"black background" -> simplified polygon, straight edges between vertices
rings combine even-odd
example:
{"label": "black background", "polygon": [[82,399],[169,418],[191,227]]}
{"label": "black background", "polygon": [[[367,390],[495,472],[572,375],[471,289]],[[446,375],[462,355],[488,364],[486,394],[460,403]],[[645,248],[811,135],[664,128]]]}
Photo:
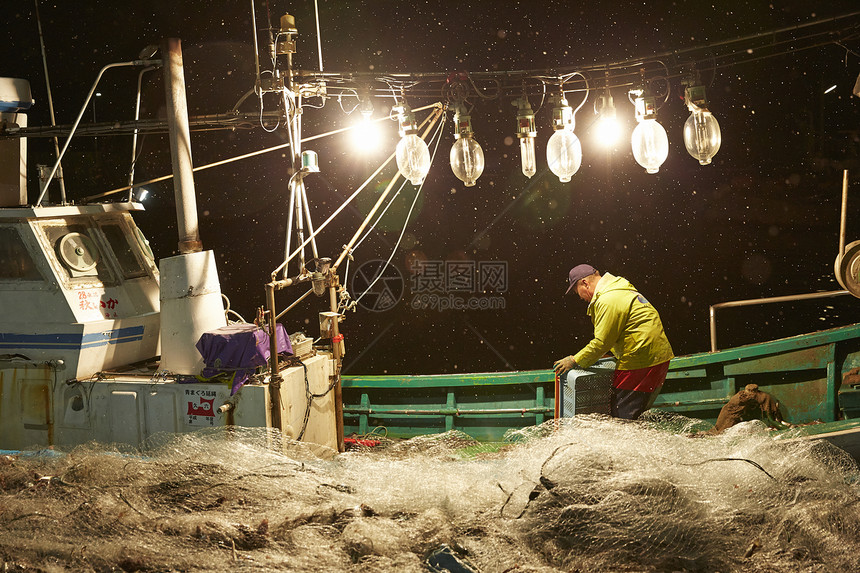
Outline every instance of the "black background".
{"label": "black background", "polygon": [[[466,188],[452,175],[447,158],[452,138],[449,124],[404,238],[392,262],[406,280],[404,297],[390,310],[350,312],[341,327],[346,336],[345,373],[437,373],[545,368],[587,342],[592,331],[582,301],[565,295],[567,270],[581,261],[627,278],[657,306],[677,355],[708,350],[708,305],[724,301],[840,289],[834,277],[843,169],[849,170],[852,193],[860,180],[860,99],[850,94],[860,70],[860,39],[832,38],[841,42],[765,59],[723,64],[705,79],[712,110],[722,127],[723,145],[711,166],[702,167],[685,152],[680,132],[688,115],[676,82],[659,118],[669,134],[670,156],[657,175],[645,174],[624,142],[609,154],[596,146],[591,134],[592,98],[577,115],[577,132],[583,144],[583,167],[564,185],[546,170],[545,144],[549,134],[549,105],[538,111],[538,174],[529,181],[521,174],[511,101],[474,99],[473,126],[486,155],[486,169],[475,187]],[[719,2],[717,7],[700,3],[540,2],[319,2],[323,61],[326,72],[444,72],[566,68],[616,61],[723,41],[856,11],[856,2]],[[56,2],[39,4],[58,124],[72,124],[101,66],[136,59],[142,48],[170,36],[182,39],[190,115],[225,113],[254,85],[254,64],[250,2]],[[288,197],[288,157],[279,151],[197,173],[195,178],[204,247],[216,251],[222,289],[248,321],[264,300],[263,284],[283,257]],[[508,278],[503,310],[438,311],[411,308],[409,262],[416,259],[507,262]],[[852,296],[724,311],[718,313],[721,348],[857,322],[859,305]],[[319,153],[321,173],[305,179],[317,226],[391,153],[397,135],[391,122],[387,149],[370,158],[357,152],[342,135],[307,145]],[[131,150],[130,138],[103,136],[74,139],[64,163],[67,193],[72,200],[125,185]],[[5,6],[4,55],[0,75],[29,79],[36,103],[29,113],[30,126],[50,124],[37,27],[32,4]],[[194,132],[192,142],[195,166],[286,142],[285,132],[257,130]],[[172,182],[151,185],[145,213],[136,217],[159,258],[177,252]],[[84,122],[132,119],[137,71],[108,70]],[[389,258],[415,190],[408,184],[380,226],[356,251],[349,273],[365,261]],[[299,38],[297,68],[319,69],[313,1],[268,3],[272,23],[286,11],[296,16]],[[384,183],[377,183],[318,238],[321,254],[336,258]],[[140,181],[171,173],[166,134],[145,136],[135,178]],[[305,137],[352,124],[358,114],[347,115],[335,99],[322,108],[304,110]],[[288,329],[318,336],[317,312],[327,310],[327,300],[311,298],[283,319]],[[30,200],[35,201],[36,165],[54,163],[50,140],[30,139]],[[142,117],[163,114],[163,89],[156,73],[145,86]],[[849,197],[848,242],[860,236],[860,198]],[[633,128],[632,108],[623,93],[614,93],[619,112]],[[281,309],[303,290],[285,292],[279,300]],[[267,19],[267,4],[257,2],[259,26]],[[242,105],[243,112],[259,109],[253,96]],[[383,102],[376,103],[376,117],[388,113]]]}

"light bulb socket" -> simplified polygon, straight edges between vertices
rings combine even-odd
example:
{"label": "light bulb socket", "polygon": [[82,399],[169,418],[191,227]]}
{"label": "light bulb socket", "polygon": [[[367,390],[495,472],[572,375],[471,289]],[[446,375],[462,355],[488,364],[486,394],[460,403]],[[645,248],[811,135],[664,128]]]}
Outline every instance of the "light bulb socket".
{"label": "light bulb socket", "polygon": [[616,109],[614,105],[614,101],[608,88],[606,88],[603,95],[598,96],[595,109],[596,113],[605,119],[616,119]]}
{"label": "light bulb socket", "polygon": [[416,134],[418,130],[414,115],[410,107],[404,102],[394,106],[393,111],[397,113],[398,115],[399,134],[401,138],[409,135]]}
{"label": "light bulb socket", "polygon": [[535,119],[534,113],[527,99],[522,98],[516,100],[513,104],[518,106],[518,110],[516,119],[517,123],[517,138],[533,138],[537,135]]}
{"label": "light bulb socket", "polygon": [[693,85],[685,87],[685,103],[690,111],[703,110],[708,110],[708,104],[705,87],[702,85]]}
{"label": "light bulb socket", "polygon": [[370,119],[373,114],[374,110],[373,104],[369,96],[360,102],[359,111],[362,116],[366,119]]}
{"label": "light bulb socket", "polygon": [[460,105],[455,105],[454,124],[454,136],[455,140],[464,137],[472,137],[474,134],[471,124],[471,119],[464,107]]}
{"label": "light bulb socket", "polygon": [[574,130],[574,118],[572,110],[563,94],[561,94],[555,98],[555,105],[552,111],[552,126],[555,131],[565,129]]}
{"label": "light bulb socket", "polygon": [[657,113],[656,98],[653,97],[640,95],[634,101],[635,115],[637,122],[650,119],[656,119]]}

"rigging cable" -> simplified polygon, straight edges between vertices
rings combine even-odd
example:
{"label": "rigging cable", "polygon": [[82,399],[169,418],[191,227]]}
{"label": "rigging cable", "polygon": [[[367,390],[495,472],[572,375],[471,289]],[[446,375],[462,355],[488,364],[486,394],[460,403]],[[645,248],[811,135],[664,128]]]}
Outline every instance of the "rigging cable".
{"label": "rigging cable", "polygon": [[317,41],[318,45],[319,65],[320,72],[323,72],[323,62],[321,42],[320,27],[320,21],[319,14],[318,1],[314,0],[314,4],[316,24]]}
{"label": "rigging cable", "polygon": [[[361,295],[355,299],[356,303],[362,299],[371,289],[381,277],[393,258],[402,240],[419,196],[420,196],[424,183],[423,181],[416,193],[406,217],[399,236],[385,264],[378,272],[376,276]],[[433,138],[435,138],[435,144],[433,152],[431,156],[430,165],[432,166],[434,160],[441,140],[441,136],[445,122],[444,116]],[[378,223],[379,219],[374,224]]]}
{"label": "rigging cable", "polygon": [[[391,198],[373,223],[356,243],[351,251],[354,252],[376,227],[389,208],[390,208],[394,201],[403,189],[408,181],[405,177],[399,188]],[[423,182],[416,192],[417,194],[423,187]]]}

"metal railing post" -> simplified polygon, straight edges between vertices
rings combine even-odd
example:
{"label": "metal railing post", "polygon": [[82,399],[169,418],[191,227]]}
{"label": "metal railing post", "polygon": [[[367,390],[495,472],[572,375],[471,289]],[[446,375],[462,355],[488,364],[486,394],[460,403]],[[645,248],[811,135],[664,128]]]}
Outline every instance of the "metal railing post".
{"label": "metal railing post", "polygon": [[715,310],[723,308],[729,308],[783,302],[787,302],[832,297],[851,294],[848,290],[840,290],[838,291],[828,291],[795,295],[791,295],[725,302],[712,305],[709,307],[710,317],[710,332],[711,352],[717,352],[716,331],[716,315]]}

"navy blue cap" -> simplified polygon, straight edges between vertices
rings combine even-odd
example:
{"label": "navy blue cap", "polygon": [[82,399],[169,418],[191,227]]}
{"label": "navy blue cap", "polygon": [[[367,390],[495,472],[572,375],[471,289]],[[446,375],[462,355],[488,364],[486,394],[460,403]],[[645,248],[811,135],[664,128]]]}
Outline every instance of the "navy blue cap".
{"label": "navy blue cap", "polygon": [[575,286],[578,281],[597,272],[595,268],[587,264],[580,264],[571,269],[569,273],[569,278],[570,284],[565,294],[569,293]]}

